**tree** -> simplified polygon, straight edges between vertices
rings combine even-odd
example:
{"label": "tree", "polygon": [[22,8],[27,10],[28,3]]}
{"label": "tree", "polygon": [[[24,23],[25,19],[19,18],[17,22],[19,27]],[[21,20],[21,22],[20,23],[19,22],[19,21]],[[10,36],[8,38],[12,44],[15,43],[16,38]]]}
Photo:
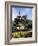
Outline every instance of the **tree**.
{"label": "tree", "polygon": [[[18,16],[14,19],[13,24],[12,30],[15,31],[16,31],[16,27],[19,27],[20,30],[20,25],[21,27],[20,23],[23,25],[25,30],[31,28],[32,28],[32,20],[27,19],[27,17],[25,16],[21,16],[23,17],[19,16]],[[21,18],[21,19],[20,20],[20,18]]]}
{"label": "tree", "polygon": [[16,16],[18,17],[14,19],[12,29],[14,31],[16,31],[16,27],[19,27],[20,30],[20,27],[19,22],[21,21],[20,18],[22,16]]}
{"label": "tree", "polygon": [[26,25],[28,29],[31,28],[32,30],[32,20],[28,20],[27,18],[26,23]]}

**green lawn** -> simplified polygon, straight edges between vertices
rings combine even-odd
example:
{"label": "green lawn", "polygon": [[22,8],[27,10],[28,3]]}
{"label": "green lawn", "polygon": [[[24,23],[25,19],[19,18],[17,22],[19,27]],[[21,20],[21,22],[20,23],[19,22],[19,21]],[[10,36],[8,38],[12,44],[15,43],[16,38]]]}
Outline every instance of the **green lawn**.
{"label": "green lawn", "polygon": [[28,31],[21,31],[17,32],[13,32],[12,35],[13,38],[23,38],[32,37],[32,32]]}

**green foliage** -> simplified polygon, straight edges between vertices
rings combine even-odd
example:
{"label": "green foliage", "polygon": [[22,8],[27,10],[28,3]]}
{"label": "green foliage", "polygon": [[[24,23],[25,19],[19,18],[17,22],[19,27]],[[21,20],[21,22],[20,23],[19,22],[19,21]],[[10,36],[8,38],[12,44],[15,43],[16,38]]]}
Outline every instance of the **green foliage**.
{"label": "green foliage", "polygon": [[32,20],[26,20],[27,28],[29,26],[30,28],[30,25],[32,29]]}
{"label": "green foliage", "polygon": [[24,32],[20,31],[22,32],[14,32],[13,34],[13,38],[23,38],[28,37],[32,37],[32,32]]}
{"label": "green foliage", "polygon": [[29,30],[29,28],[32,28],[32,20],[30,20],[25,17],[23,18],[25,19],[21,19],[20,20],[21,16],[17,16],[17,18],[15,18],[12,24],[12,32],[15,31],[16,31],[16,27],[19,27],[20,30],[20,25],[19,24],[20,22],[23,26],[24,24],[25,30],[26,32],[26,29]]}

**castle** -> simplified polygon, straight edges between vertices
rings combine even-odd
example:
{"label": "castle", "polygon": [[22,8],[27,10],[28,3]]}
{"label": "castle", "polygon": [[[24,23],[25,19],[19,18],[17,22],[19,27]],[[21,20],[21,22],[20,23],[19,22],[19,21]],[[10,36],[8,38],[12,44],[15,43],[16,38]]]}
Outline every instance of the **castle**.
{"label": "castle", "polygon": [[[17,27],[17,30],[24,30],[24,25],[22,24],[23,21],[26,20],[26,15],[23,15],[23,16],[17,16],[18,19],[20,20],[18,21],[18,25],[20,25]],[[19,27],[20,26],[20,27]]]}

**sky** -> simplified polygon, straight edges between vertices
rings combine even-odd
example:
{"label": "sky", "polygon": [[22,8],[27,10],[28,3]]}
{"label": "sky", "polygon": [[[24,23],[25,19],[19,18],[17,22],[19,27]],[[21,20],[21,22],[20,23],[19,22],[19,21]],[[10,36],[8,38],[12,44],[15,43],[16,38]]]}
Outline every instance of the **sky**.
{"label": "sky", "polygon": [[32,20],[32,8],[23,8],[17,7],[13,7],[12,10],[12,19],[14,22],[14,18],[18,17],[16,16],[19,15],[19,10],[20,12],[20,16],[26,15],[28,17],[26,18]]}

